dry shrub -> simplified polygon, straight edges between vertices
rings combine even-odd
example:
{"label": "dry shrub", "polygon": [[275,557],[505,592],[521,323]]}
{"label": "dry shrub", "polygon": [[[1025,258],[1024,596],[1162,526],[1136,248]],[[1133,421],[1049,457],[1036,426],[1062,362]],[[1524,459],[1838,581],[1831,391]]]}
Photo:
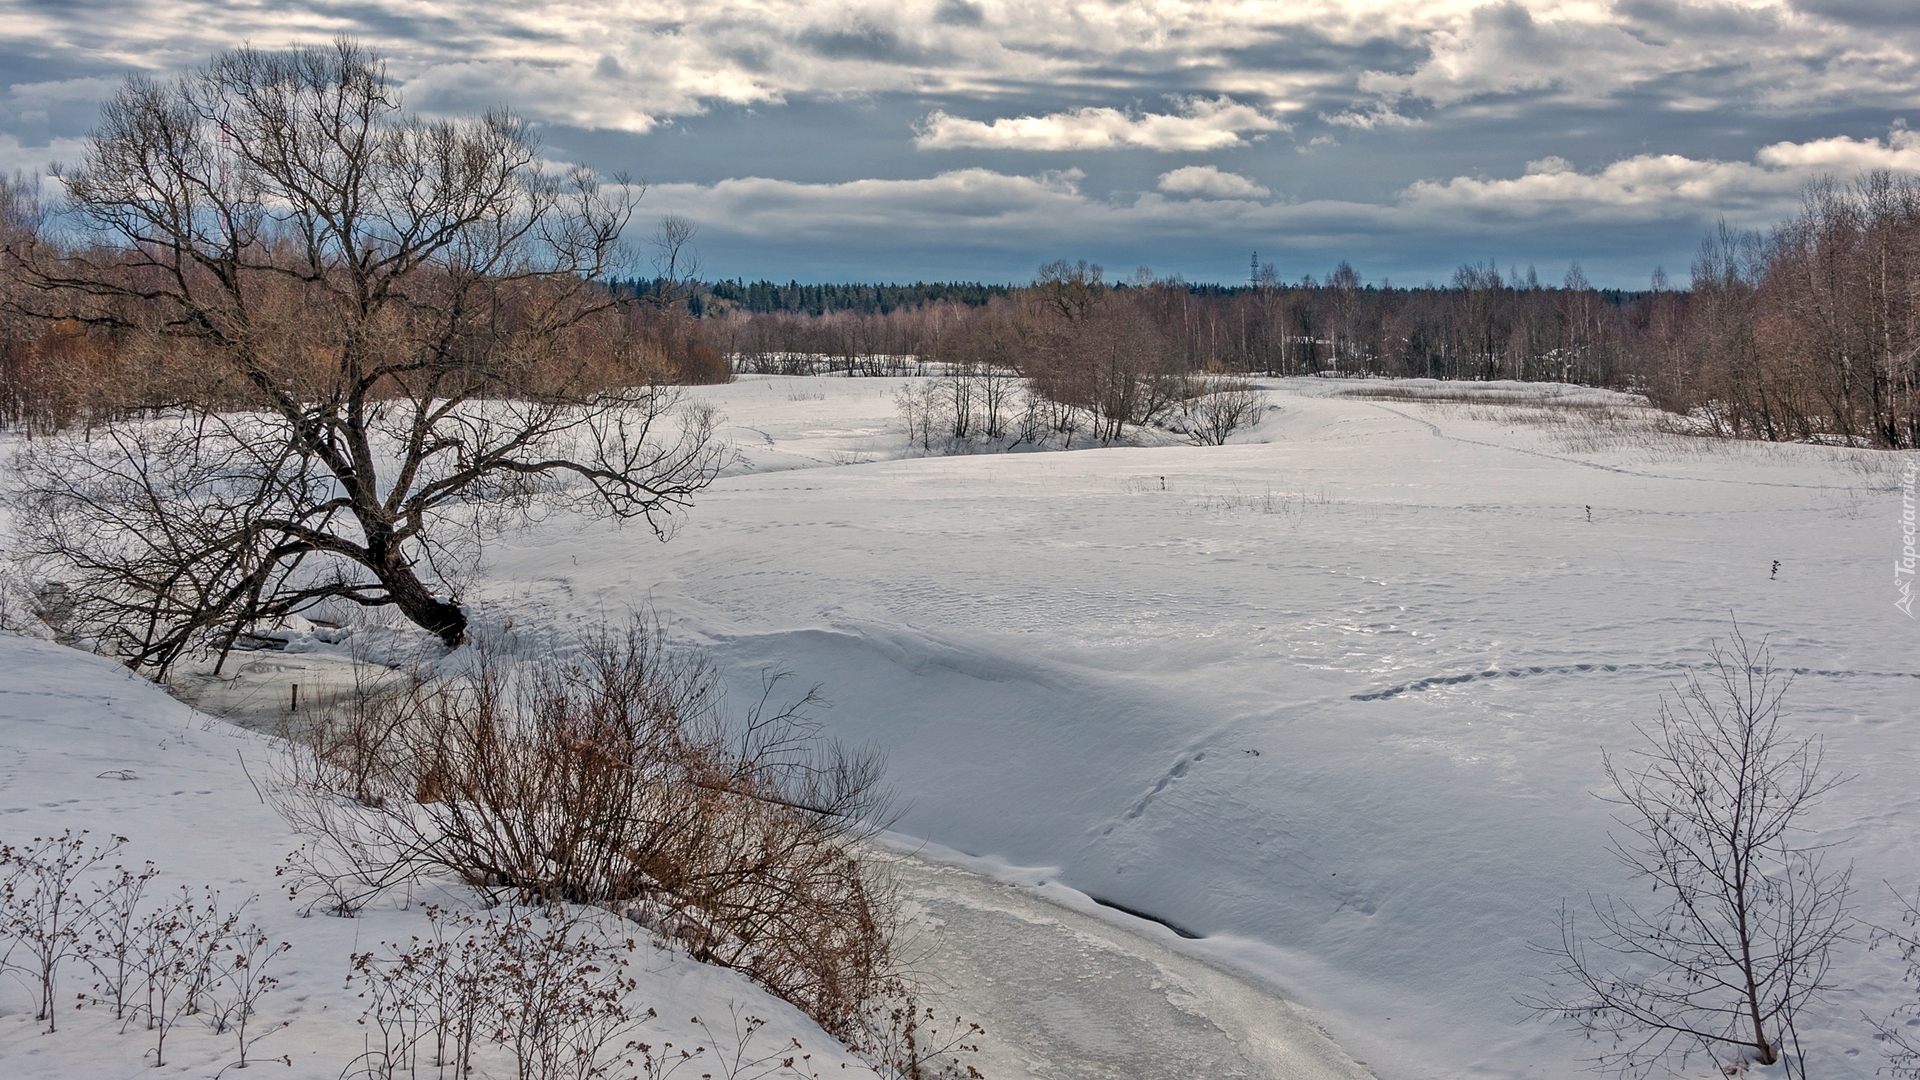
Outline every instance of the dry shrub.
{"label": "dry shrub", "polygon": [[921,1002],[915,982],[897,974],[884,980],[875,995],[861,1007],[856,1035],[849,1045],[883,1074],[903,1080],[983,1080],[983,1074],[965,1058],[980,1049],[976,1039],[986,1033],[981,1026],[954,1015],[949,1022]]}
{"label": "dry shrub", "polygon": [[[1901,1080],[1920,1080],[1920,1029],[1920,1001],[1910,996],[1907,1002],[1883,1018],[1868,1017],[1888,1063],[1882,1070]],[[1889,948],[1896,954],[1904,968],[1903,981],[1909,988],[1909,996],[1920,990],[1920,894],[1910,901],[1895,890],[1895,897],[1902,909],[1899,927],[1874,926],[1869,938],[1871,949]]]}
{"label": "dry shrub", "polygon": [[1222,446],[1236,430],[1256,425],[1266,406],[1266,396],[1246,380],[1223,375],[1201,375],[1187,378],[1184,390],[1185,398],[1181,406],[1181,424],[1188,439],[1196,445]]}
{"label": "dry shrub", "polygon": [[840,1035],[877,990],[890,955],[886,902],[850,851],[884,812],[880,758],[821,739],[808,717],[814,696],[778,711],[768,704],[778,679],[740,723],[730,723],[721,710],[717,673],[707,662],[670,655],[654,624],[635,621],[624,632],[592,636],[571,662],[518,661],[499,648],[476,647],[466,673],[367,701],[354,712],[322,717],[276,787],[278,805],[311,841],[289,866],[294,892],[316,888],[324,905],[347,914],[373,896],[431,874],[451,874],[501,900],[598,905],[635,918],[698,959],[739,969]]}
{"label": "dry shrub", "polygon": [[[224,1011],[213,1003],[213,997],[222,986],[221,951],[238,931],[238,912],[221,913],[217,895],[208,888],[197,898],[189,887],[182,886],[178,898],[149,913],[136,930],[137,971],[143,981],[144,1001],[138,1011],[145,1016],[147,1030],[153,1034],[155,1068],[163,1067],[167,1038],[184,1018],[204,1012],[213,1017]],[[217,1031],[226,1031],[226,1020],[216,1020]],[[249,928],[249,935],[258,935],[257,928]]]}
{"label": "dry shrub", "polygon": [[126,840],[112,836],[103,843],[90,843],[87,832],[67,830],[58,836],[37,837],[23,846],[0,845],[0,937],[8,946],[0,954],[0,971],[17,968],[38,994],[38,1009],[35,1019],[46,1023],[48,1032],[56,1031],[58,974],[64,962],[81,954],[81,929],[90,913],[85,878],[117,853]]}
{"label": "dry shrub", "polygon": [[628,1000],[636,982],[627,973],[636,943],[594,919],[560,909],[539,913],[516,911],[485,915],[429,908],[430,934],[352,956],[349,983],[367,1003],[360,1022],[370,1029],[369,1048],[342,1075],[372,1078],[469,1075],[489,1047],[514,1061],[516,1080],[583,1080],[608,1075],[620,1063],[624,1035],[652,1012],[638,1013]]}
{"label": "dry shrub", "polygon": [[91,991],[76,995],[77,1006],[112,1006],[115,1019],[129,1024],[140,1019],[153,1038],[154,1067],[164,1067],[167,1039],[187,1017],[202,1017],[215,1034],[232,1035],[239,1051],[238,1066],[246,1067],[249,1048],[287,1023],[255,1025],[260,1003],[280,981],[266,971],[291,945],[274,941],[256,924],[239,925],[248,901],[222,912],[218,893],[206,886],[197,893],[187,885],[156,905],[145,903],[146,887],[159,873],[150,861],[137,870],[109,861],[119,855],[127,839],[115,836],[91,843],[88,832],[67,830],[56,836],[36,837],[22,846],[0,844],[0,973],[15,970],[37,995],[40,1019],[53,1034],[60,1001],[60,972],[66,960],[86,964],[96,977]]}

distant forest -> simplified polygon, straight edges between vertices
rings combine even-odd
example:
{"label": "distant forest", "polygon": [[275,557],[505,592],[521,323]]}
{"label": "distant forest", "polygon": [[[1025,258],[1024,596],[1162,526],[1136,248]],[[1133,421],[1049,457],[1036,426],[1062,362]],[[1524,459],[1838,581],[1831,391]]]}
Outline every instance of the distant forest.
{"label": "distant forest", "polygon": [[[797,313],[815,316],[844,311],[865,314],[887,314],[897,310],[908,310],[930,303],[948,303],[980,307],[996,297],[1008,297],[1017,287],[970,282],[894,284],[886,283],[803,284],[795,280],[784,285],[770,281],[723,280],[697,284],[685,302],[695,316],[717,315],[732,311],[752,313]],[[676,283],[659,278],[623,280],[618,287],[638,295],[661,295],[672,291]]]}
{"label": "distant forest", "polygon": [[899,373],[917,363],[996,365],[1089,401],[1126,399],[1129,385],[1185,373],[1426,377],[1462,380],[1550,380],[1628,389],[1730,436],[1905,448],[1920,446],[1920,181],[1876,172],[1847,185],[1825,180],[1806,190],[1800,214],[1765,233],[1720,227],[1703,238],[1686,287],[1670,286],[1659,273],[1644,292],[1595,288],[1574,263],[1557,284],[1483,264],[1462,264],[1446,284],[1407,288],[1369,286],[1344,262],[1318,281],[1284,282],[1263,265],[1248,285],[1194,285],[1175,278],[1109,282],[1101,267],[1083,262],[1047,264],[1026,286],[709,286],[696,297],[703,335],[741,371]]}
{"label": "distant forest", "polygon": [[[685,301],[694,316],[713,317],[735,311],[757,314],[790,313],[817,315],[846,311],[868,314],[884,314],[934,303],[945,303],[976,307],[1021,291],[1026,286],[972,282],[858,283],[779,283],[764,279],[752,282],[737,279],[695,283]],[[1258,270],[1248,284],[1199,283],[1177,278],[1169,279],[1196,297],[1229,297],[1276,288],[1315,290],[1321,286],[1308,274],[1296,284],[1280,285],[1272,279],[1271,264]],[[616,283],[618,289],[637,296],[656,296],[688,287],[662,277],[625,279]],[[1601,302],[1620,307],[1647,295],[1647,290],[1597,289]],[[1536,269],[1530,265],[1524,278],[1515,267],[1507,278],[1515,288],[1541,289]],[[1366,284],[1363,291],[1416,291],[1404,287]],[[1138,284],[1122,281],[1109,287],[1122,291]],[[1430,283],[1423,292],[1438,288]]]}

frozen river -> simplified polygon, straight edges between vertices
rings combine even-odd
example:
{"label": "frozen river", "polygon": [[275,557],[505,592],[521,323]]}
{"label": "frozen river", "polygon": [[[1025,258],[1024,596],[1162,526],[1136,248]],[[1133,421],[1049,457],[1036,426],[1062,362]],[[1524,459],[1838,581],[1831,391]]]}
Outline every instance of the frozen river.
{"label": "frozen river", "polygon": [[1360,1080],[1373,1075],[1300,1015],[1290,1003],[1263,989],[1101,917],[1050,901],[1033,890],[952,865],[901,855],[891,865],[913,918],[902,950],[923,974],[942,1017],[959,1015],[986,1028],[976,1065],[994,1080],[1127,1077],[1131,1080],[1191,1080],[1198,1077],[1274,1080]]}
{"label": "frozen river", "polygon": [[[1098,914],[1093,901],[1033,871],[1016,872],[1019,884],[913,853],[876,851],[899,889],[907,919],[900,950],[943,1020],[958,1015],[985,1028],[978,1053],[965,1058],[993,1080],[1091,1080],[1125,1076],[1131,1080],[1371,1080],[1372,1075],[1282,997],[1155,940],[1173,932],[1123,915]],[[277,731],[289,716],[294,684],[310,704],[323,705],[350,695],[370,670],[334,656],[263,652],[237,656],[220,679],[202,675],[181,679],[176,690],[200,707],[254,730]]]}

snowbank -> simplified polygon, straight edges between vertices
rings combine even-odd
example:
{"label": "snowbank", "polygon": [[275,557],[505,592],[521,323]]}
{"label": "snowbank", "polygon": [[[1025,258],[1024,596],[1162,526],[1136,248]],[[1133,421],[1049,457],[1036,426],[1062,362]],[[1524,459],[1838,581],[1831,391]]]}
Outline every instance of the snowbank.
{"label": "snowbank", "polygon": [[[410,906],[391,904],[349,919],[306,914],[275,877],[275,868],[297,841],[255,789],[277,751],[274,742],[195,712],[113,663],[45,642],[0,633],[0,843],[87,829],[93,838],[126,836],[125,859],[155,862],[162,873],[149,887],[150,895],[211,885],[225,910],[249,900],[243,918],[293,946],[269,971],[283,980],[262,1002],[256,1031],[285,1020],[287,1026],[253,1047],[249,1075],[335,1080],[366,1045],[359,1019],[366,1004],[347,988],[349,954],[426,931],[425,903],[472,904],[461,890],[416,893]],[[126,1077],[161,1075],[210,1076],[237,1058],[233,1042],[190,1017],[167,1041],[166,1068],[150,1069],[152,1040],[140,1022],[121,1026],[102,1006],[65,1012],[52,1035],[34,1020],[33,995],[10,979],[0,984],[0,1072],[12,1080]],[[643,945],[633,968],[638,1003],[660,1013],[633,1037],[691,1047],[711,1042],[690,1019],[703,1018],[730,1052],[735,1015],[768,1021],[751,1044],[769,1053],[798,1038],[821,1075],[872,1075],[800,1013],[736,975]],[[66,1003],[90,986],[83,966],[68,962],[61,990]]]}

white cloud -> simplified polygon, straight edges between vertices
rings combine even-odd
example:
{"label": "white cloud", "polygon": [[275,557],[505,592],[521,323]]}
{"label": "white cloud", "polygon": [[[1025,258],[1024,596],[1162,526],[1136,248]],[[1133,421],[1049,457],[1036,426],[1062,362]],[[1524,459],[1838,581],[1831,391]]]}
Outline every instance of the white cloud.
{"label": "white cloud", "polygon": [[1906,172],[1920,172],[1920,133],[1901,127],[1894,129],[1886,141],[1834,137],[1805,143],[1781,142],[1759,150],[1756,158],[1762,165],[1777,169],[1806,171],[1818,170],[1836,173],[1842,177],[1867,170],[1882,169]]}
{"label": "white cloud", "polygon": [[1321,227],[1352,234],[1381,225],[1388,208],[1334,203],[1287,205],[1239,199],[1171,198],[1152,192],[1119,202],[1083,192],[1077,171],[1021,176],[968,168],[921,179],[857,181],[819,184],[758,177],[723,180],[713,184],[661,184],[647,191],[648,214],[676,212],[699,222],[704,235],[737,237],[757,242],[814,243],[837,246],[864,243],[862,238],[885,237],[888,246],[922,246],[963,235],[969,245],[1014,247],[1035,245],[1084,250],[1090,238],[1124,237],[1141,247],[1164,240],[1212,236],[1226,237],[1282,227],[1300,234]]}
{"label": "white cloud", "polygon": [[1158,179],[1158,190],[1170,193],[1222,199],[1262,199],[1270,194],[1269,189],[1244,176],[1229,172],[1223,172],[1213,165],[1183,167],[1161,174]]}
{"label": "white cloud", "polygon": [[51,198],[63,190],[57,178],[47,174],[48,162],[78,163],[83,157],[88,147],[83,140],[68,138],[54,138],[46,145],[25,145],[16,135],[0,132],[0,175],[9,175],[16,172],[29,175],[38,174],[44,197]]}
{"label": "white cloud", "polygon": [[1399,5],[1390,20],[1429,51],[1426,59],[1406,70],[1363,72],[1356,82],[1360,89],[1379,95],[1384,107],[1410,96],[1443,108],[1501,95],[1536,94],[1583,102],[1650,86],[1663,107],[1682,112],[1731,107],[1794,108],[1908,101],[1920,70],[1920,22],[1906,26],[1853,24],[1811,12],[1787,0],[1623,0],[1614,4],[1575,0],[1505,0],[1501,2]]}
{"label": "white cloud", "polygon": [[917,179],[865,179],[839,183],[807,183],[764,177],[733,178],[712,184],[661,184],[647,191],[647,214],[675,212],[699,221],[705,232],[767,241],[848,244],[850,237],[885,236],[889,245],[909,248],[965,236],[969,244],[987,246],[1084,245],[1089,238],[1122,238],[1139,249],[1200,238],[1226,243],[1254,235],[1285,235],[1292,243],[1332,245],[1371,243],[1384,236],[1452,237],[1448,245],[1500,235],[1523,239],[1538,236],[1549,225],[1643,226],[1667,222],[1702,229],[1721,211],[1736,221],[1760,226],[1793,213],[1800,188],[1816,175],[1837,172],[1845,179],[1858,167],[1887,167],[1920,175],[1920,135],[1900,130],[1885,140],[1838,138],[1771,145],[1749,162],[1703,160],[1677,155],[1639,155],[1584,173],[1556,156],[1533,161],[1522,176],[1496,179],[1464,177],[1417,182],[1382,204],[1326,199],[1302,202],[1266,201],[1267,189],[1244,177],[1209,166],[1189,166],[1162,174],[1159,191],[1116,201],[1087,193],[1077,170],[1017,176],[974,167]]}
{"label": "white cloud", "polygon": [[845,237],[848,233],[881,229],[903,236],[942,235],[958,224],[970,231],[1026,231],[1037,227],[1050,228],[1084,218],[1088,208],[1099,204],[1078,189],[1084,174],[1077,170],[1049,171],[1030,176],[1010,175],[973,167],[921,179],[864,179],[835,183],[805,183],[765,177],[731,178],[711,184],[663,183],[647,190],[648,211],[678,213],[699,221],[704,229],[745,235]]}
{"label": "white cloud", "polygon": [[1920,133],[1897,129],[1885,140],[1837,137],[1801,143],[1781,142],[1760,149],[1752,162],[1696,159],[1677,154],[1638,155],[1611,163],[1596,172],[1582,173],[1558,156],[1530,162],[1523,176],[1503,179],[1459,178],[1414,183],[1402,193],[1402,202],[1411,208],[1443,212],[1467,211],[1518,221],[1546,216],[1621,221],[1721,212],[1758,224],[1791,215],[1800,191],[1812,180],[1827,174],[1846,182],[1863,170],[1884,169],[1920,175]]}
{"label": "white cloud", "polygon": [[1164,152],[1217,150],[1245,144],[1242,132],[1269,132],[1287,128],[1285,124],[1258,109],[1224,97],[1187,99],[1177,114],[1133,113],[1112,108],[1088,107],[1040,116],[1027,116],[982,122],[948,115],[941,110],[929,114],[919,126],[915,144],[922,150],[946,150],[966,148],[1036,151],[1105,150],[1132,147]]}
{"label": "white cloud", "polygon": [[1392,105],[1385,103],[1376,103],[1364,109],[1352,109],[1333,114],[1321,114],[1321,119],[1326,123],[1361,130],[1370,130],[1417,126],[1420,121],[1400,114]]}

